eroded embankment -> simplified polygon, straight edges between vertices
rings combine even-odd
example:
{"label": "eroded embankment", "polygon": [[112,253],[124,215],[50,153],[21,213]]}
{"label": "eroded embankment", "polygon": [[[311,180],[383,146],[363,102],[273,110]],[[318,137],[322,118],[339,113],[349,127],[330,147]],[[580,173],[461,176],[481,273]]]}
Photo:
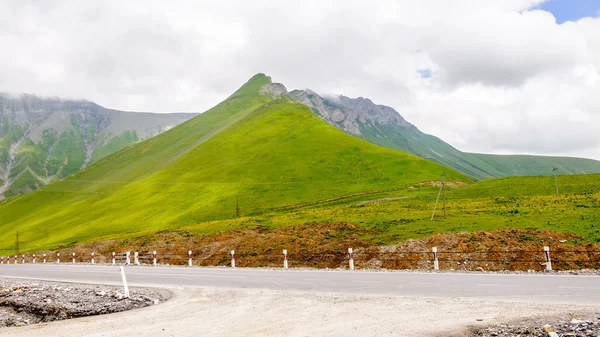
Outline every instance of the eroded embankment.
{"label": "eroded embankment", "polygon": [[237,267],[281,267],[283,259],[282,250],[287,249],[290,267],[307,267],[332,268],[347,267],[347,248],[354,248],[354,260],[357,268],[383,269],[433,269],[431,248],[437,246],[440,270],[525,270],[542,271],[545,267],[544,246],[550,246],[554,270],[600,269],[600,244],[579,244],[585,240],[575,234],[546,231],[499,230],[468,233],[444,233],[417,240],[410,240],[391,246],[378,246],[363,238],[370,236],[369,230],[349,223],[325,223],[288,226],[274,229],[266,227],[252,227],[207,235],[179,232],[162,233],[130,239],[115,241],[104,241],[64,248],[55,251],[37,252],[39,262],[43,252],[47,254],[49,262],[54,262],[57,251],[65,262],[71,262],[71,257],[74,252],[77,262],[89,262],[91,251],[96,253],[96,263],[110,263],[112,252],[117,252],[117,259],[122,259],[122,253],[139,251],[142,264],[152,262],[152,252],[157,251],[158,264],[187,264],[188,251],[192,251],[194,265],[207,266],[228,266],[231,260],[230,251],[235,250]]}
{"label": "eroded embankment", "polygon": [[88,316],[112,313],[158,304],[170,298],[170,294],[167,290],[140,288],[131,288],[129,297],[125,298],[120,288],[108,286],[64,283],[37,281],[33,282],[25,281],[0,279],[0,327],[21,326],[38,323]]}

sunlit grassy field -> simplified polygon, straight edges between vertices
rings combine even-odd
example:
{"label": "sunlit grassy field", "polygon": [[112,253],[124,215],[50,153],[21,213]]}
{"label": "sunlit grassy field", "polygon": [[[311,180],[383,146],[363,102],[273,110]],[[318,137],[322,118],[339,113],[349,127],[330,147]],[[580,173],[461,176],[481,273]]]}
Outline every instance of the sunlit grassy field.
{"label": "sunlit grassy field", "polygon": [[396,191],[367,195],[316,205],[283,211],[274,211],[238,219],[203,223],[185,226],[180,229],[200,233],[209,233],[244,226],[268,226],[273,227],[312,222],[351,222],[369,230],[365,237],[378,244],[393,244],[410,239],[416,239],[443,232],[460,232],[512,228],[528,230],[547,229],[562,232],[573,232],[592,242],[600,242],[600,175],[572,175],[559,177],[560,198],[556,197],[553,177],[515,177],[485,180],[460,188],[447,188],[447,216],[444,220],[441,199],[433,221],[431,217],[439,187],[431,186],[400,189]]}

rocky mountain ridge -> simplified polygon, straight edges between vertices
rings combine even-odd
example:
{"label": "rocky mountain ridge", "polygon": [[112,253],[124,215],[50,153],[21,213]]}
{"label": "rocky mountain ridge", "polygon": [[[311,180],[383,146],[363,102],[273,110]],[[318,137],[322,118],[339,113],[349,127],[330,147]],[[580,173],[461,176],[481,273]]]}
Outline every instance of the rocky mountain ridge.
{"label": "rocky mountain ridge", "polygon": [[455,169],[476,179],[482,179],[493,177],[533,175],[548,175],[552,174],[551,168],[556,167],[560,169],[558,174],[571,174],[596,173],[600,172],[600,161],[581,158],[535,156],[531,155],[500,155],[480,154],[463,152],[453,147],[437,137],[424,133],[403,118],[397,111],[390,107],[373,103],[370,99],[361,97],[357,98],[350,98],[342,95],[336,96],[321,96],[309,89],[304,90],[293,90],[288,94],[295,100],[311,108],[314,113],[330,124],[352,135],[382,146],[407,152],[439,163]]}
{"label": "rocky mountain ridge", "polygon": [[75,172],[104,157],[136,142],[155,136],[195,116],[197,114],[162,114],[129,112],[107,109],[95,103],[83,100],[66,100],[55,98],[44,98],[27,94],[16,95],[0,94],[0,199],[28,192]]}

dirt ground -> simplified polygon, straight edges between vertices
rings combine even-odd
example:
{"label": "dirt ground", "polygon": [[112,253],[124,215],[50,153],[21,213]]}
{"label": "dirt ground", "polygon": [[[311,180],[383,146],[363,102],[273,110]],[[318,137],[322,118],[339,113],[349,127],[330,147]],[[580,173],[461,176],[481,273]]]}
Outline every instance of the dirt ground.
{"label": "dirt ground", "polygon": [[555,304],[528,303],[501,299],[488,300],[456,298],[444,299],[334,294],[321,294],[257,290],[235,290],[204,288],[172,288],[173,297],[160,305],[113,314],[79,318],[26,327],[0,329],[0,336],[188,336],[395,336],[464,336],[473,331],[468,326],[488,326],[516,319],[550,317],[567,313],[595,313],[600,308]]}
{"label": "dirt ground", "polygon": [[[280,267],[283,260],[282,250],[287,248],[290,267],[336,268],[347,266],[347,247],[353,247],[355,264],[358,269],[412,269],[427,270],[433,268],[431,247],[437,247],[440,269],[445,270],[466,270],[497,271],[502,270],[543,271],[545,267],[544,246],[550,246],[554,270],[600,269],[600,244],[573,244],[584,241],[575,234],[546,231],[523,231],[514,229],[467,233],[445,233],[418,240],[411,240],[392,246],[377,246],[360,238],[368,232],[350,223],[327,223],[291,226],[274,229],[263,227],[254,227],[207,235],[178,232],[163,233],[116,241],[107,241],[78,245],[53,251],[37,252],[37,261],[41,261],[42,254],[46,252],[49,262],[55,261],[56,253],[61,253],[61,262],[71,262],[71,254],[75,252],[76,262],[89,262],[91,252],[95,252],[97,263],[110,262],[112,252],[117,252],[120,260],[124,251],[140,252],[141,263],[152,263],[152,251],[157,251],[158,263],[183,265],[187,263],[188,250],[192,251],[194,265],[207,266],[226,266],[231,262],[230,251],[236,250],[236,265],[240,267]],[[26,260],[31,261],[29,253]]]}

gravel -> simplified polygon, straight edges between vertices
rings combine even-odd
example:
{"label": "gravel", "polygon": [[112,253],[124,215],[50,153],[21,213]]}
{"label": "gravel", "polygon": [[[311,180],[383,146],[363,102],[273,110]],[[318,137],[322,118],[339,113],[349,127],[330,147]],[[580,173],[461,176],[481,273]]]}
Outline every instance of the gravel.
{"label": "gravel", "polygon": [[416,336],[428,337],[472,336],[469,326],[487,327],[516,320],[520,322],[525,317],[556,317],[567,312],[598,312],[597,307],[560,304],[548,305],[496,298],[430,298],[330,293],[196,287],[175,287],[170,289],[174,296],[167,302],[140,312],[133,311],[97,316],[92,319],[79,319],[59,321],[52,324],[15,328],[0,329],[0,336],[14,337],[18,336],[37,337],[55,336],[68,337],[80,337],[85,330],[85,335],[91,337],[178,336],[242,337],[247,336],[281,336],[294,337],[317,336]]}
{"label": "gravel", "polygon": [[75,284],[39,281],[33,282],[18,280],[12,280],[0,279],[0,328],[15,326],[20,326],[79,317],[119,312],[132,309],[145,307],[163,302],[171,296],[167,290],[141,288],[130,288],[130,295],[127,299],[122,292],[122,288],[100,285]]}
{"label": "gravel", "polygon": [[524,336],[573,337],[595,337],[600,336],[600,312],[594,315],[590,314],[584,316],[571,314],[553,318],[539,319],[531,321],[500,325],[482,328],[473,329],[473,336]]}

